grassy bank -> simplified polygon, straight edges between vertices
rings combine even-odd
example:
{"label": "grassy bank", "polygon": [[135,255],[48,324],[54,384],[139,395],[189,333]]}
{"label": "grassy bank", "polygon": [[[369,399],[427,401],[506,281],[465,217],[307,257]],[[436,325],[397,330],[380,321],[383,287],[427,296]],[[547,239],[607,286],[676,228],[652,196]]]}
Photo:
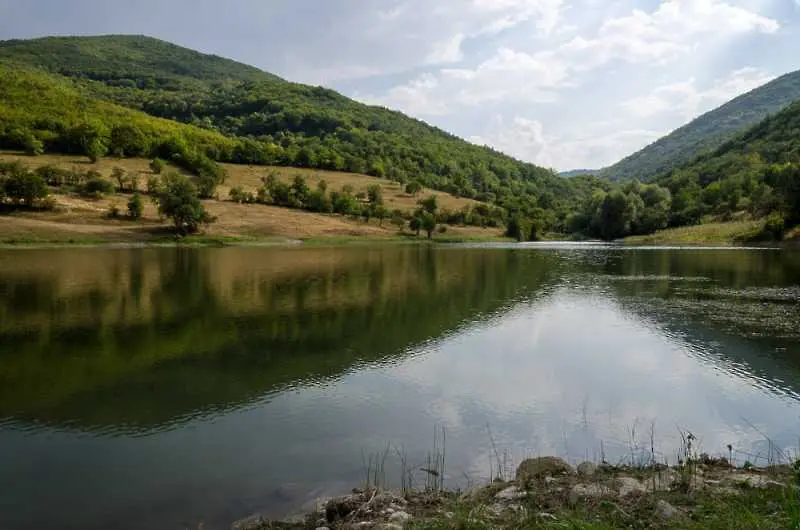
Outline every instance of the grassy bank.
{"label": "grassy bank", "polygon": [[721,223],[711,223],[663,230],[647,236],[633,236],[625,239],[623,243],[632,245],[655,244],[676,244],[693,245],[714,244],[733,245],[756,241],[763,230],[765,222],[761,220],[752,220]]}

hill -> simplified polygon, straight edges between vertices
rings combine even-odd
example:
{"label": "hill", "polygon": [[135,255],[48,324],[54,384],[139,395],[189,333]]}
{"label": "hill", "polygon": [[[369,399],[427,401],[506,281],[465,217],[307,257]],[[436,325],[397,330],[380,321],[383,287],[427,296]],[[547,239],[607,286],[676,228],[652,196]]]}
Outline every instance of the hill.
{"label": "hill", "polygon": [[700,156],[693,161],[656,179],[657,183],[670,189],[673,195],[670,218],[672,226],[695,224],[705,217],[710,216],[725,220],[743,215],[755,217],[769,216],[767,231],[776,233],[789,226],[800,222],[800,100],[731,140],[712,152]]}
{"label": "hill", "polygon": [[[67,85],[93,102],[99,100],[168,120],[185,123],[226,138],[215,145],[172,146],[172,155],[192,159],[199,155],[221,162],[287,166],[368,174],[402,183],[415,180],[428,187],[469,198],[495,203],[513,214],[542,217],[549,228],[561,229],[569,212],[589,191],[578,189],[549,170],[517,160],[486,147],[476,146],[423,122],[388,109],[361,104],[328,89],[292,83],[245,65],[188,50],[159,40],[137,36],[106,36],[102,37],[66,37],[0,42],[0,57],[2,72],[36,69],[66,90]],[[37,137],[48,151],[63,151],[62,132],[47,121],[43,104],[33,113],[6,95],[0,95],[6,106],[21,108],[28,119],[5,126],[20,129],[24,138]],[[171,150],[151,139],[148,152],[139,148],[133,154],[111,141],[112,132],[96,126],[99,143],[126,156],[150,156]],[[0,148],[25,148],[19,137],[11,138],[7,132]],[[89,112],[86,117],[102,125],[101,113]]]}
{"label": "hill", "polygon": [[596,176],[600,174],[601,170],[587,169],[575,169],[577,170],[572,170],[560,172],[559,175],[564,178],[572,178],[578,176],[585,175]]}
{"label": "hill", "polygon": [[800,98],[800,70],[780,77],[735,99],[716,109],[706,113],[684,126],[615,164],[601,171],[600,175],[616,180],[634,179],[647,180],[690,162],[696,157],[706,152],[713,151],[738,134],[755,125],[770,115],[778,112]]}

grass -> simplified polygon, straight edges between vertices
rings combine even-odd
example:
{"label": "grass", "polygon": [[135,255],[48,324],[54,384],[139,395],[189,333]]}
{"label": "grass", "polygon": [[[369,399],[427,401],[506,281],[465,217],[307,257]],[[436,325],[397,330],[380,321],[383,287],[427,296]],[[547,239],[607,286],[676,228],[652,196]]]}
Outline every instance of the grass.
{"label": "grass", "polygon": [[724,244],[730,245],[754,241],[762,231],[764,227],[764,220],[752,220],[748,221],[738,221],[722,223],[711,223],[663,230],[647,236],[635,236],[627,238],[623,241],[627,244]]}

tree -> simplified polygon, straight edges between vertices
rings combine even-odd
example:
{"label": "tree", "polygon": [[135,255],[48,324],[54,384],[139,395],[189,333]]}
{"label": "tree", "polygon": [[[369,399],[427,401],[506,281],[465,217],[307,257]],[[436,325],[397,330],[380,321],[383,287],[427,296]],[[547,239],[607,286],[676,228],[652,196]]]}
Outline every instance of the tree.
{"label": "tree", "polygon": [[423,226],[423,221],[421,215],[417,214],[410,220],[409,224],[409,228],[416,233],[418,237]]}
{"label": "tree", "polygon": [[428,239],[432,239],[433,232],[435,231],[437,225],[435,216],[431,213],[426,211],[421,214],[422,227],[427,233]]}
{"label": "tree", "polygon": [[135,192],[129,200],[127,204],[128,216],[132,219],[137,220],[141,218],[143,214],[143,208],[144,210],[143,202],[139,193]]}
{"label": "tree", "polygon": [[125,186],[127,179],[127,175],[126,171],[122,168],[118,167],[114,167],[112,170],[112,177],[117,183],[117,189],[121,191],[125,190]]}
{"label": "tree", "polygon": [[149,166],[151,170],[154,174],[161,174],[166,166],[166,162],[160,158],[156,158],[151,160]]}
{"label": "tree", "polygon": [[507,228],[505,233],[506,237],[512,238],[518,241],[525,241],[527,238],[525,234],[525,230],[521,219],[519,215],[513,215],[508,221]]}
{"label": "tree", "polygon": [[208,214],[199,198],[197,190],[187,177],[173,172],[164,179],[163,186],[159,193],[158,207],[161,215],[168,218],[172,221],[177,233],[181,235],[185,235],[197,232],[202,224],[213,222],[213,218]]}
{"label": "tree", "polygon": [[406,185],[405,192],[410,195],[415,196],[423,189],[422,185],[417,181],[412,181]]}
{"label": "tree", "polygon": [[369,201],[372,205],[379,206],[383,205],[383,199],[382,188],[379,184],[374,184],[369,186],[367,192],[367,196]]}
{"label": "tree", "polygon": [[424,211],[431,214],[435,216],[438,209],[438,201],[436,195],[430,195],[430,196],[418,202]]}
{"label": "tree", "polygon": [[402,232],[405,226],[406,222],[401,211],[399,210],[394,210],[391,215],[391,223],[398,228],[398,232]]}
{"label": "tree", "polygon": [[24,205],[28,207],[33,207],[37,201],[46,198],[49,194],[48,188],[43,178],[37,174],[29,172],[25,167],[20,164],[15,164],[7,171],[7,175],[3,183],[3,190],[5,195],[16,205]]}
{"label": "tree", "polygon": [[28,134],[23,142],[23,146],[26,154],[30,156],[36,156],[44,154],[44,145],[42,141],[32,134]]}
{"label": "tree", "polygon": [[291,189],[292,195],[296,202],[296,207],[302,207],[306,205],[311,191],[304,176],[298,174],[294,177]]}

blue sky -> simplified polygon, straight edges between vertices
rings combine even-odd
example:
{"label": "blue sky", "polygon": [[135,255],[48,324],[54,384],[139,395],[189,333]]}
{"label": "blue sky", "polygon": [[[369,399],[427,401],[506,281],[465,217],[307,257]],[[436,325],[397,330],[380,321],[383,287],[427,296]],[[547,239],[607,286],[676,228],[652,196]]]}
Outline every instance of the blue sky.
{"label": "blue sky", "polygon": [[800,69],[800,0],[435,0],[134,0],[0,0],[0,39],[48,35],[126,33],[145,34],[252,64],[291,80],[329,86],[359,100],[398,109],[478,143],[490,145],[519,158],[561,170],[608,165],[633,152],[698,115],[781,74]]}

